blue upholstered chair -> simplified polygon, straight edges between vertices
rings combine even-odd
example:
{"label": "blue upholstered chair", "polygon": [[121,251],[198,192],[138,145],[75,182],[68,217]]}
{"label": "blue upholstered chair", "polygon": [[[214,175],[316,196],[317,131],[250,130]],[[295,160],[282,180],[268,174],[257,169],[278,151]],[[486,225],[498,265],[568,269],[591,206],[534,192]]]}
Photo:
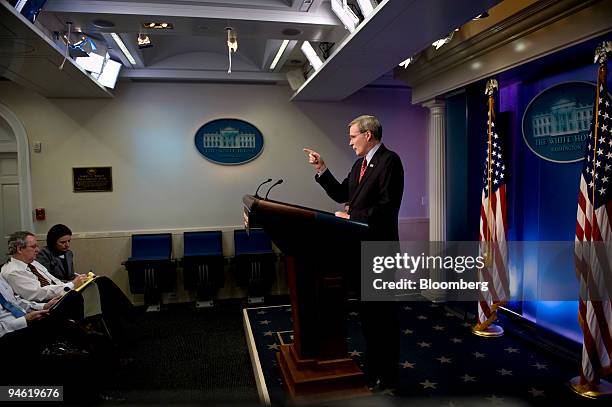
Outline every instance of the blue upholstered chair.
{"label": "blue upholstered chair", "polygon": [[224,266],[225,260],[223,256],[222,239],[222,231],[203,231],[201,232],[184,232],[184,253],[182,261],[185,289],[195,291],[196,293],[196,307],[209,307],[213,305],[214,298],[218,289],[223,286],[224,278]]}
{"label": "blue upholstered chair", "polygon": [[264,297],[268,292],[272,284],[275,272],[276,256],[273,251],[271,241],[263,229],[259,229],[251,228],[249,232],[245,230],[234,230],[234,238],[235,254],[234,261],[238,285],[248,287],[248,303],[260,303],[264,301]]}
{"label": "blue upholstered chair", "polygon": [[169,232],[159,234],[135,234],[131,236],[131,256],[124,264],[128,272],[130,289],[133,294],[144,294],[145,303],[148,311],[159,311],[161,303],[161,292],[169,292],[174,290],[176,278],[176,264],[172,258],[172,236]]}

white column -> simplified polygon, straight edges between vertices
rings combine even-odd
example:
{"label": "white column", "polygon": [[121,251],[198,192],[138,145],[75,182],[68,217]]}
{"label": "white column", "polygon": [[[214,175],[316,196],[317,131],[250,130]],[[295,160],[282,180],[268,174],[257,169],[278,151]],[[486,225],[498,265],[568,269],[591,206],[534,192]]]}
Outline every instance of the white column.
{"label": "white column", "polygon": [[[434,99],[422,104],[429,109],[428,136],[428,190],[429,238],[430,242],[444,242],[446,238],[446,116],[445,101]],[[426,290],[421,293],[429,299],[435,302],[443,302],[446,298],[446,292],[442,290]],[[435,270],[430,272],[430,278],[434,281],[445,281],[446,274],[442,271]]]}

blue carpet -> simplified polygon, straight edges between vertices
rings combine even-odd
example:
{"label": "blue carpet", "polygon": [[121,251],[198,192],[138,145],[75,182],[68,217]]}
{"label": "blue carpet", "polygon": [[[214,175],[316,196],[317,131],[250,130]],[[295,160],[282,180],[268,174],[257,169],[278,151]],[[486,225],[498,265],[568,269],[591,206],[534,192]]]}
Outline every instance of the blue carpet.
{"label": "blue carpet", "polygon": [[[374,395],[394,404],[408,402],[424,405],[446,405],[451,406],[474,405],[516,405],[557,406],[563,404],[603,404],[575,395],[567,385],[567,381],[578,374],[578,363],[570,363],[538,348],[507,331],[503,337],[494,339],[475,336],[471,332],[472,323],[467,322],[442,306],[425,302],[399,303],[401,311],[401,349],[399,365],[400,385],[395,391]],[[275,405],[287,403],[275,356],[280,344],[292,342],[290,305],[276,307],[254,308],[247,311],[271,401]],[[347,348],[350,356],[363,368],[364,342],[360,332],[359,313],[349,309],[347,316],[348,331]]]}

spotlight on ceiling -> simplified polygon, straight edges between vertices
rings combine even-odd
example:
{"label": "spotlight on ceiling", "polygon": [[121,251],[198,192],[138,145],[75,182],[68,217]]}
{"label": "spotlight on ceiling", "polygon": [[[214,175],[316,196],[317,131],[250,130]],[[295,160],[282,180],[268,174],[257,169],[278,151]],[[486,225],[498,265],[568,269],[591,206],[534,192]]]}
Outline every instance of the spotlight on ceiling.
{"label": "spotlight on ceiling", "polygon": [[332,11],[341,21],[344,25],[346,29],[352,33],[356,28],[359,23],[359,19],[347,4],[347,0],[331,0]]}
{"label": "spotlight on ceiling", "polygon": [[301,50],[315,70],[318,70],[323,64],[321,59],[316,52],[312,46],[309,41],[304,41],[301,47]]}
{"label": "spotlight on ceiling", "polygon": [[139,49],[149,48],[153,46],[151,42],[150,37],[146,34],[142,34],[142,33],[138,35],[137,41]]}
{"label": "spotlight on ceiling", "polygon": [[477,20],[482,19],[489,17],[489,13],[486,11],[484,11],[484,12],[480,14],[473,18],[473,20]]}
{"label": "spotlight on ceiling", "polygon": [[375,0],[357,0],[358,5],[364,18],[367,18],[374,10],[377,4]]}
{"label": "spotlight on ceiling", "polygon": [[437,50],[443,46],[444,45],[450,42],[452,39],[456,30],[454,31],[453,31],[447,36],[448,37],[442,38],[432,43],[432,47],[433,45],[436,49]]}

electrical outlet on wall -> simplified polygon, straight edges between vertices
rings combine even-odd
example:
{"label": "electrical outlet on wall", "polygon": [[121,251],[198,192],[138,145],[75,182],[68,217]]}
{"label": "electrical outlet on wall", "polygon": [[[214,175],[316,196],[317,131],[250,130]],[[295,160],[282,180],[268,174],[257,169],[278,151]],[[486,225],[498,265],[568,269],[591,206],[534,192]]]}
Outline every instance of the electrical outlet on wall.
{"label": "electrical outlet on wall", "polygon": [[426,196],[422,196],[421,199],[421,204],[422,206],[426,206],[427,204],[427,198]]}
{"label": "electrical outlet on wall", "polygon": [[38,141],[37,141],[33,143],[33,149],[34,153],[41,153],[42,149],[42,142]]}

